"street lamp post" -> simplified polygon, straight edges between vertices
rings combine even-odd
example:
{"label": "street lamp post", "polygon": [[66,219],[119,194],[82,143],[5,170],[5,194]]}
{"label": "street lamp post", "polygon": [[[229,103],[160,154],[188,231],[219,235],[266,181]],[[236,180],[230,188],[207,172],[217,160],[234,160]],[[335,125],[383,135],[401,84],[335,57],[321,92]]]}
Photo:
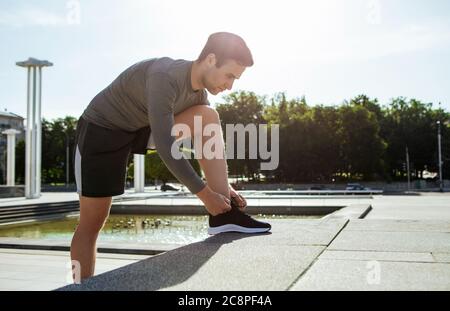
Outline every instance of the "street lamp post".
{"label": "street lamp post", "polygon": [[439,121],[437,121],[438,129],[438,152],[439,170],[439,191],[442,192],[443,192],[443,187],[442,168],[442,164],[441,145],[441,122]]}
{"label": "street lamp post", "polygon": [[69,187],[69,166],[70,158],[69,141],[69,135],[67,131],[66,129],[66,131],[66,166],[66,188]]}
{"label": "street lamp post", "polygon": [[28,74],[27,99],[26,145],[25,176],[25,194],[27,199],[37,198],[40,197],[41,183],[41,147],[42,143],[41,130],[41,114],[42,68],[53,66],[53,64],[47,61],[43,61],[32,58],[22,62],[17,62],[16,65],[22,67],[27,68]]}
{"label": "street lamp post", "polygon": [[408,191],[410,191],[411,190],[410,185],[411,187],[410,182],[410,170],[409,155],[408,146],[406,146],[406,160],[407,176],[407,183]]}

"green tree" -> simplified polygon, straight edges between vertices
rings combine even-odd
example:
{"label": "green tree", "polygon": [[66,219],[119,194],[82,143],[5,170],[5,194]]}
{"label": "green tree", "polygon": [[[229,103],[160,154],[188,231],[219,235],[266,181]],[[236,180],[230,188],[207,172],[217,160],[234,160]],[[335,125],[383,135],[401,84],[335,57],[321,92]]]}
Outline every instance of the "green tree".
{"label": "green tree", "polygon": [[309,113],[310,109],[307,104],[305,98],[288,100],[284,93],[279,93],[271,99],[271,105],[265,108],[264,118],[270,125],[275,124],[279,124],[280,128],[279,146],[280,156],[280,160],[279,167],[274,171],[275,180],[286,182],[307,179],[311,172],[308,167],[308,159],[312,156],[309,152],[309,147],[310,141],[307,132]]}
{"label": "green tree", "polygon": [[360,178],[364,180],[378,179],[378,175],[383,172],[384,166],[383,160],[386,144],[380,136],[380,132],[376,114],[370,111],[362,105],[349,104],[345,104],[338,108],[340,116],[338,134],[341,147],[342,172],[350,174],[350,178]]}
{"label": "green tree", "polygon": [[423,103],[414,99],[408,100],[403,97],[399,97],[392,100],[385,112],[385,118],[381,121],[382,135],[388,142],[386,158],[391,175],[395,178],[405,178],[406,174],[403,165],[405,161],[405,154],[406,146],[408,146],[409,154],[414,176],[418,178],[422,178],[423,172],[426,168],[436,170],[437,166],[437,160],[435,160],[437,155],[437,135],[436,116],[433,112],[432,103]]}
{"label": "green tree", "polygon": [[[73,156],[75,135],[77,119],[73,117],[67,116],[64,118],[60,118],[50,121],[43,119],[42,124],[42,183],[64,183],[66,180],[66,168],[69,167],[69,182],[74,182],[73,169]],[[66,153],[67,143],[69,147],[69,162],[67,164]]]}
{"label": "green tree", "polygon": [[[216,107],[221,119],[221,125],[224,133],[224,139],[226,139],[226,125],[228,124],[232,125],[239,124],[246,126],[249,124],[254,124],[257,128],[257,135],[259,135],[259,125],[266,123],[263,117],[265,98],[257,95],[253,92],[239,91],[224,97],[225,104],[220,104]],[[247,132],[246,134],[245,159],[237,159],[236,155],[237,145],[236,134],[234,141],[234,149],[235,151],[234,158],[227,161],[229,174],[236,176],[246,176],[253,180],[259,180],[260,166],[261,159],[250,159],[249,147],[249,135]]]}

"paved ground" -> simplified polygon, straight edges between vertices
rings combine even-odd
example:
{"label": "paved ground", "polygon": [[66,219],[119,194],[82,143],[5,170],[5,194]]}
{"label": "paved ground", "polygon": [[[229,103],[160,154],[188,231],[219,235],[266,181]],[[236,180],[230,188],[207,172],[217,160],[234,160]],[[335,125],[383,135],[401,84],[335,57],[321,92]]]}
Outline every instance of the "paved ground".
{"label": "paved ground", "polygon": [[429,220],[450,220],[450,193],[446,193],[424,193],[420,195],[394,196],[389,195],[385,196],[374,196],[374,199],[370,203],[374,208],[370,214],[365,219],[406,219]]}
{"label": "paved ground", "polygon": [[62,202],[78,200],[78,194],[70,192],[67,193],[63,192],[59,193],[55,192],[53,193],[43,193],[41,197],[34,199],[27,199],[23,197],[5,198],[0,198],[0,207],[14,206],[23,204],[24,205],[38,204],[43,203]]}
{"label": "paved ground", "polygon": [[[70,254],[67,252],[8,249],[0,249],[0,290],[41,291],[52,290],[56,288],[70,284],[71,275]],[[99,254],[97,260],[96,274],[104,273],[136,262],[150,257],[148,256],[108,254]]]}
{"label": "paved ground", "polygon": [[326,247],[334,237],[345,224],[345,220],[312,221],[308,220],[277,220],[272,222],[273,226],[273,234],[256,235],[226,234],[211,237],[202,242],[194,243],[128,266],[111,273],[104,274],[86,281],[83,285],[67,288],[71,290],[212,290],[286,290],[297,278]]}
{"label": "paved ground", "polygon": [[364,219],[360,220],[351,220],[344,229],[315,261],[308,271],[302,276],[291,289],[296,290],[450,290],[450,221],[426,220],[381,220]]}
{"label": "paved ground", "polygon": [[[258,235],[224,234],[208,238],[204,241],[183,246],[149,258],[131,262],[121,259],[116,265],[123,264],[122,268],[104,273],[100,273],[82,284],[65,287],[65,290],[271,290],[450,290],[450,193],[401,196],[377,196],[370,200],[373,209],[361,220],[357,216],[363,209],[354,208],[346,213],[341,211],[332,216],[314,220],[272,220],[273,229],[271,234]],[[63,259],[58,269],[49,260],[54,257],[38,260],[37,266],[25,263],[23,270],[17,271],[18,275],[25,273],[39,280],[35,284],[48,282],[38,265],[42,265],[64,279],[67,273],[64,263],[67,258]],[[0,286],[5,289],[19,289],[22,285],[12,284],[0,271]],[[20,256],[42,256],[29,251],[29,255],[20,254]],[[340,199],[329,201],[335,204],[342,203]],[[56,288],[55,283],[44,289]]]}
{"label": "paved ground", "polygon": [[[4,198],[0,198],[0,208],[3,207],[14,206],[23,204],[24,205],[59,202],[74,201],[78,200],[80,198],[76,192],[45,192],[47,193],[42,193],[41,197],[34,199],[27,199],[24,197]],[[119,201],[123,198],[134,198],[138,199],[148,197],[166,195],[170,192],[164,193],[158,190],[154,190],[153,188],[146,188],[145,193],[136,193],[132,190],[126,190],[124,195],[114,197],[115,200]]]}

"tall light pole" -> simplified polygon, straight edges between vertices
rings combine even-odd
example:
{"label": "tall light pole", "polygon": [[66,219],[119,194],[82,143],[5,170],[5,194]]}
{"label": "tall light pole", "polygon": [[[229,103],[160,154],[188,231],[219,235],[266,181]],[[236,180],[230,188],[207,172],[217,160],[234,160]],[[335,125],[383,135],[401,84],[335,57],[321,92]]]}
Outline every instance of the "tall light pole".
{"label": "tall light pole", "polygon": [[407,181],[408,191],[410,191],[410,170],[409,155],[408,146],[406,146],[406,160],[407,176]]}
{"label": "tall light pole", "polygon": [[440,192],[443,192],[443,187],[442,168],[442,164],[441,145],[441,122],[439,121],[437,121],[438,129],[438,152],[439,170],[439,188]]}
{"label": "tall light pole", "polygon": [[22,62],[17,62],[16,65],[22,67],[27,68],[28,74],[27,99],[26,145],[25,176],[25,194],[27,199],[37,198],[40,197],[41,185],[41,162],[42,152],[41,147],[42,143],[41,128],[41,118],[42,68],[53,66],[53,64],[47,61],[43,61],[32,58]]}
{"label": "tall light pole", "polygon": [[66,128],[66,130],[66,165],[66,189],[69,185],[69,166],[70,158],[69,141],[69,136],[67,130]]}

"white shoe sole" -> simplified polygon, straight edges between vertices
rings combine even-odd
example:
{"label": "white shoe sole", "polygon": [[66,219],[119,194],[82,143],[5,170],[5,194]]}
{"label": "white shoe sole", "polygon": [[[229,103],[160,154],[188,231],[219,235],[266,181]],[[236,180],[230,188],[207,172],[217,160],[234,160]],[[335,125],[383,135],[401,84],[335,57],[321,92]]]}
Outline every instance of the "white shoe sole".
{"label": "white shoe sole", "polygon": [[226,232],[230,232],[251,233],[261,233],[266,232],[270,230],[270,228],[248,228],[232,224],[226,224],[228,225],[224,225],[216,227],[209,227],[208,229],[208,233],[209,235],[213,235]]}

